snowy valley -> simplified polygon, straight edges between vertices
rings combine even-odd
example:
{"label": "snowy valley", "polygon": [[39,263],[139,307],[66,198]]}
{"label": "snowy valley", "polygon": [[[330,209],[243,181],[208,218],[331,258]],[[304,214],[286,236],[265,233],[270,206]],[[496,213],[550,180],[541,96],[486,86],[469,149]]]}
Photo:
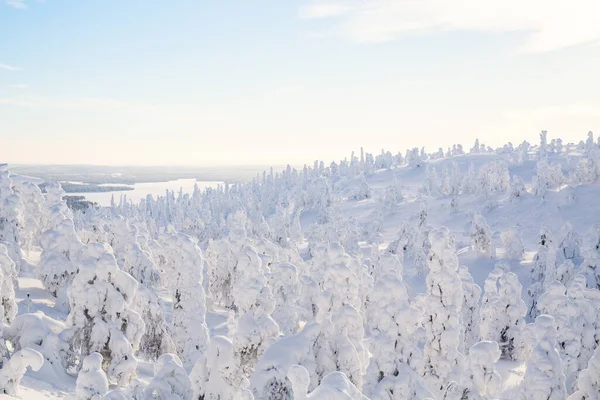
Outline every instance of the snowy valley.
{"label": "snowy valley", "polygon": [[60,184],[47,181],[43,188],[12,172],[10,164],[0,166],[0,335],[0,398],[95,400],[213,400],[370,399],[375,400],[458,399],[600,400],[600,270],[600,145],[591,132],[578,143],[564,143],[543,131],[538,142],[492,148],[476,142],[472,147],[457,145],[431,154],[416,148],[403,152],[357,153],[342,161],[265,172],[250,181],[197,189],[191,194],[171,192],[134,203],[123,197],[108,207],[69,210]]}

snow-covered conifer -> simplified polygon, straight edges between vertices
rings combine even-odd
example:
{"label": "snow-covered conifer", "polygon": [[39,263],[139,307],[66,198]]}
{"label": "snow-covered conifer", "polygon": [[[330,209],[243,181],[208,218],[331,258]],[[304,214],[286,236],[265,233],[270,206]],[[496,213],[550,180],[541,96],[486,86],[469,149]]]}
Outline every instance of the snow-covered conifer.
{"label": "snow-covered conifer", "polygon": [[572,395],[568,397],[568,400],[585,400],[600,399],[600,346],[596,348],[593,356],[589,361],[587,368],[580,372],[576,386],[576,390]]}
{"label": "snow-covered conifer", "polygon": [[470,380],[477,393],[485,398],[493,398],[499,395],[502,387],[502,379],[495,367],[502,353],[500,350],[497,342],[489,341],[483,341],[475,344],[469,349],[468,364],[468,375],[466,379]]}
{"label": "snow-covered conifer", "polygon": [[580,257],[580,252],[581,240],[577,234],[574,230],[571,223],[567,222],[562,229],[562,239],[558,246],[559,261],[561,262],[565,260],[572,260]]}
{"label": "snow-covered conifer", "polygon": [[79,272],[75,277],[69,291],[70,312],[67,318],[67,324],[70,349],[66,361],[72,365],[81,365],[82,360],[93,352],[99,352],[104,358],[103,367],[106,371],[109,379],[122,386],[126,385],[135,374],[137,362],[133,354],[144,332],[144,324],[140,316],[131,309],[131,303],[137,289],[138,284],[133,277],[119,269],[114,256],[106,244],[91,243],[87,245],[87,257],[79,263]]}
{"label": "snow-covered conifer", "polygon": [[458,261],[454,247],[453,241],[447,228],[443,227],[432,231],[429,235],[431,246],[429,257],[429,263],[430,271],[426,278],[427,290],[427,295],[425,327],[427,338],[424,349],[424,376],[430,388],[436,393],[443,389],[443,382],[449,382],[462,364],[463,355],[459,353],[461,330],[460,311],[462,306],[463,298],[461,281],[457,273]]}
{"label": "snow-covered conifer", "polygon": [[504,248],[504,257],[508,259],[516,260],[520,260],[524,253],[524,247],[520,232],[517,227],[513,227],[502,231],[501,236]]}
{"label": "snow-covered conifer", "polygon": [[191,381],[180,359],[174,354],[167,353],[160,356],[154,366],[154,376],[145,389],[145,399],[168,400],[183,399],[192,399],[192,394]]}
{"label": "snow-covered conifer", "polygon": [[96,400],[103,399],[109,388],[109,385],[107,377],[102,367],[103,358],[100,353],[94,352],[86,357],[83,361],[83,365],[77,376],[76,387],[75,391],[77,400]]}
{"label": "snow-covered conifer", "polygon": [[20,196],[14,193],[12,186],[12,180],[6,164],[0,164],[0,243],[4,243],[9,250],[9,254],[15,263],[17,272],[20,270],[21,260],[21,255],[20,234],[22,221],[22,217],[20,209]]}
{"label": "snow-covered conifer", "polygon": [[0,371],[0,393],[14,396],[19,394],[19,389],[20,383],[28,367],[35,371],[38,371],[44,363],[44,357],[38,352],[29,348],[25,348],[14,353],[9,360],[5,363]]}
{"label": "snow-covered conifer", "polygon": [[15,297],[15,283],[17,280],[17,273],[15,264],[8,254],[8,250],[5,245],[0,243],[0,304],[3,312],[0,320],[8,323],[12,322],[17,313],[18,308]]}
{"label": "snow-covered conifer", "polygon": [[567,395],[565,383],[566,378],[562,371],[563,367],[559,353],[557,350],[556,327],[555,322],[553,317],[548,315],[541,315],[536,318],[536,333],[538,341],[531,354],[527,362],[527,367],[522,384],[522,398],[526,400],[536,400],[540,399],[557,400],[566,399]]}
{"label": "snow-covered conifer", "polygon": [[492,255],[492,235],[490,227],[487,224],[484,217],[479,213],[475,213],[473,217],[471,228],[471,241],[472,247],[478,254]]}
{"label": "snow-covered conifer", "polygon": [[310,382],[309,374],[305,367],[297,365],[291,367],[288,374],[288,378],[293,388],[294,395],[294,399],[301,400],[314,400],[320,399],[343,400],[368,400],[344,373],[338,371],[332,372],[325,376],[317,388],[309,394],[308,389]]}
{"label": "snow-covered conifer", "polygon": [[463,302],[461,310],[462,320],[462,337],[460,349],[462,353],[466,354],[469,348],[479,340],[480,300],[482,291],[480,287],[474,283],[474,280],[466,266],[459,266],[458,273],[462,283]]}
{"label": "snow-covered conifer", "polygon": [[485,284],[485,291],[481,308],[480,336],[483,341],[494,341],[499,343],[503,358],[511,360],[519,359],[518,348],[525,323],[524,317],[527,310],[525,303],[521,298],[522,287],[516,275],[496,267],[487,278]]}
{"label": "snow-covered conifer", "polygon": [[527,190],[524,182],[522,178],[517,175],[513,175],[511,179],[510,188],[510,199],[512,200],[519,199],[523,197],[527,194]]}

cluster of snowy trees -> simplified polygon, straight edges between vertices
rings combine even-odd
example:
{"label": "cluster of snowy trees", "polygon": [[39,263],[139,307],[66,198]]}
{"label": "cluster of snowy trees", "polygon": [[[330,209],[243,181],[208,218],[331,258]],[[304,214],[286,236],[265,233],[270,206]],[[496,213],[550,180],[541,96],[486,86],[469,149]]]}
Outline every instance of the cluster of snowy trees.
{"label": "cluster of snowy trees", "polygon": [[[28,366],[60,381],[66,376],[76,377],[75,399],[222,399],[376,399],[494,399],[502,393],[502,379],[495,365],[501,360],[524,363],[527,368],[517,394],[524,399],[588,399],[600,397],[600,228],[595,231],[591,246],[587,246],[568,222],[557,235],[542,227],[531,264],[520,263],[526,251],[519,227],[504,228],[497,238],[483,215],[503,196],[516,203],[526,197],[546,199],[549,192],[564,185],[594,182],[599,148],[591,135],[583,146],[576,146],[581,162],[566,176],[561,164],[549,161],[569,147],[556,140],[548,143],[545,131],[535,152],[527,142],[494,150],[476,142],[470,152],[483,162],[461,174],[462,145],[428,154],[422,149],[411,149],[405,154],[359,154],[341,162],[267,173],[247,183],[232,184],[187,194],[172,192],[134,204],[123,198],[109,207],[70,211],[59,184],[39,186],[21,180],[13,182],[6,166],[0,166],[0,392],[14,395]],[[497,259],[482,288],[476,284],[469,267],[459,264],[456,238],[447,228],[431,226],[427,201],[444,196],[452,197],[452,210],[459,209],[459,196],[481,197],[481,211],[472,214],[468,239],[474,259]],[[24,272],[37,277],[66,320],[58,322],[41,311],[17,310],[18,277]],[[402,184],[395,177],[375,191],[367,179],[377,171],[391,172],[398,168],[413,168],[425,178],[417,199],[405,199]],[[417,211],[400,224],[396,237],[386,242],[383,235],[385,217],[410,200]],[[360,220],[345,216],[337,206],[341,200],[370,205],[371,214]],[[527,162],[537,163],[535,175],[529,187],[511,168]],[[137,376],[139,360],[153,362],[154,370],[150,380]],[[414,293],[408,281],[424,281],[424,293]],[[216,332],[209,329],[206,315],[222,320]],[[485,160],[490,153],[502,159]]]}

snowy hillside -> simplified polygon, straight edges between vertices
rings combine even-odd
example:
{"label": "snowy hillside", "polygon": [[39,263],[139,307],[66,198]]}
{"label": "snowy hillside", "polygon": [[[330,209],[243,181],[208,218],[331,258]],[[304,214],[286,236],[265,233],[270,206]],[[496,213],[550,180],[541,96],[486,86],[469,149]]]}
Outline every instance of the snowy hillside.
{"label": "snowy hillside", "polygon": [[478,142],[468,151],[459,145],[430,154],[416,148],[403,153],[359,154],[337,163],[316,162],[312,167],[267,172],[248,183],[229,184],[187,195],[173,192],[135,204],[120,199],[110,207],[73,211],[66,206],[60,184],[46,184],[44,193],[24,176],[12,180],[9,166],[0,166],[0,282],[1,288],[0,399],[180,399],[185,400],[374,399],[568,399],[600,399],[600,233],[598,202],[600,195],[600,145],[591,134],[579,144],[565,144],[542,133],[538,143],[492,149]]}

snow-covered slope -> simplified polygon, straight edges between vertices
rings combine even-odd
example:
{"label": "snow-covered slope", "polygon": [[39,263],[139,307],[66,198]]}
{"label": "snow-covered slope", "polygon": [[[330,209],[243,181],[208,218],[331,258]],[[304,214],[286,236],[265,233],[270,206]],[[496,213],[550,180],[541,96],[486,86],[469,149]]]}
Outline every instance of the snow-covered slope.
{"label": "snow-covered slope", "polygon": [[[600,236],[597,200],[600,195],[600,148],[591,135],[586,142],[565,145],[542,134],[540,144],[491,149],[477,143],[466,155],[461,146],[428,155],[414,148],[402,154],[366,154],[336,163],[267,173],[249,183],[229,184],[189,195],[171,193],[134,204],[122,201],[110,207],[73,212],[66,207],[59,185],[48,185],[45,195],[22,179],[12,181],[6,165],[0,172],[0,199],[3,203],[0,227],[0,255],[3,310],[1,389],[24,398],[86,398],[97,392],[97,398],[170,399],[242,399],[335,398],[346,399],[505,398],[519,396],[526,399],[594,398],[600,395],[596,351],[600,336]],[[32,352],[15,370],[9,370],[21,350]],[[45,360],[36,366],[35,353]]]}

